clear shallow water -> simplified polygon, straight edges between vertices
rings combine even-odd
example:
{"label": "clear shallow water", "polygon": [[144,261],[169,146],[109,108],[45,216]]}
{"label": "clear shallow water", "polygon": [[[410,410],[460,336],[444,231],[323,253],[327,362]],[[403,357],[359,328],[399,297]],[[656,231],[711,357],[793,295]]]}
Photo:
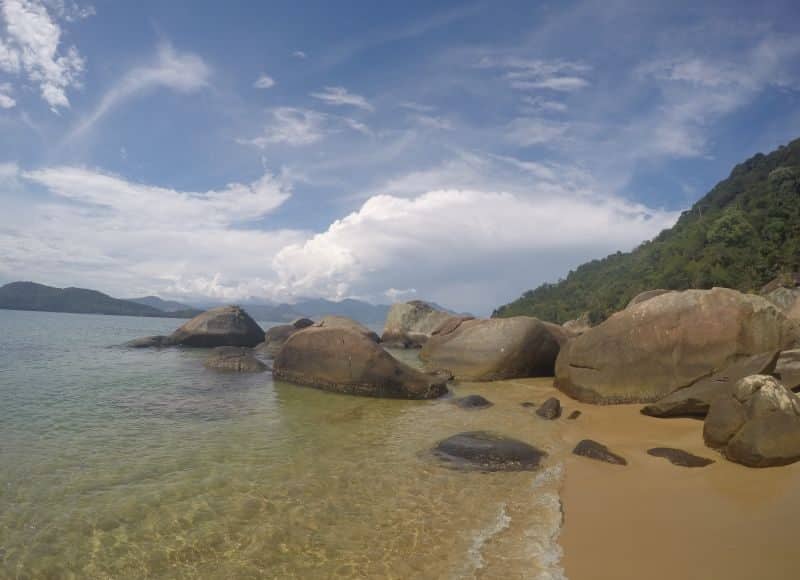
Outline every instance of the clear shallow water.
{"label": "clear shallow water", "polygon": [[[202,368],[203,351],[183,349],[148,350],[112,347],[137,336],[166,333],[178,325],[176,320],[8,311],[0,311],[0,559],[0,578],[560,578],[558,538],[561,516],[557,492],[562,472],[556,459],[562,450],[558,422],[539,421],[518,403],[542,399],[543,381],[456,385],[455,394],[481,393],[496,406],[476,413],[458,409],[447,401],[399,401],[349,397],[273,381],[268,373],[249,375],[221,374]],[[537,473],[468,473],[444,468],[427,454],[434,442],[462,430],[489,429],[515,436],[552,452],[545,469]]]}

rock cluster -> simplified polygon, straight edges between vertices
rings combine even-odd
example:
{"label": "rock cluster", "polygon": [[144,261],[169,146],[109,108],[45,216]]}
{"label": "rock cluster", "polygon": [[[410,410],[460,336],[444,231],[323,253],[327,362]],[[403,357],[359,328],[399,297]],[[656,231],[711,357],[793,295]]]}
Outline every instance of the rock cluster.
{"label": "rock cluster", "polygon": [[416,300],[405,303],[393,304],[388,313],[381,340],[387,346],[401,348],[420,348],[440,325],[454,317],[450,314],[437,309],[423,301]]}

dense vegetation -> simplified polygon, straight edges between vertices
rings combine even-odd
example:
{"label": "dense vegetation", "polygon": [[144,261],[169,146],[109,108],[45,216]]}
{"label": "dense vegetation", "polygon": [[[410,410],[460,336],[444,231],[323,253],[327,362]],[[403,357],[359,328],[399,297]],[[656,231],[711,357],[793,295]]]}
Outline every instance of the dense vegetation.
{"label": "dense vegetation", "polygon": [[630,299],[641,291],[658,288],[673,289],[728,287],[751,292],[781,274],[800,270],[800,138],[768,155],[758,154],[734,168],[729,178],[719,183],[690,209],[683,213],[675,225],[629,253],[617,253],[581,266],[557,283],[543,285],[524,294],[518,299],[495,310],[493,316],[529,315],[561,323],[588,312],[591,320],[596,323],[624,307]]}

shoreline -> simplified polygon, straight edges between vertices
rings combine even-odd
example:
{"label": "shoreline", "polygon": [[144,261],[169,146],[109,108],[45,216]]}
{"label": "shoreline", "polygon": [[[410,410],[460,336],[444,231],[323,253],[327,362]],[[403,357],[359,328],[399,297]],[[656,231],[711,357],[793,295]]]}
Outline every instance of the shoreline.
{"label": "shoreline", "polygon": [[[710,578],[775,580],[793,577],[800,564],[797,536],[800,531],[800,463],[770,468],[748,468],[731,462],[703,444],[702,422],[691,418],[659,419],[639,414],[640,405],[598,406],[577,402],[552,389],[565,405],[583,412],[576,421],[565,421],[564,438],[570,448],[582,438],[594,438],[628,459],[628,466],[612,465],[568,454],[564,459],[565,477],[561,493],[564,521],[559,540],[563,553],[561,564],[569,580]],[[646,454],[647,449],[658,446],[675,447],[715,461],[703,468],[685,468]]]}

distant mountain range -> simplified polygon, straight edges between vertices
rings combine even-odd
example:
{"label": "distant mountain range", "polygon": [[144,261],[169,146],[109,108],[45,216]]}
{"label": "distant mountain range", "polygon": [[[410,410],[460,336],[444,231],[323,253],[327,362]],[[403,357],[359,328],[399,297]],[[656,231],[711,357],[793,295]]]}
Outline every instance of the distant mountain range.
{"label": "distant mountain range", "polygon": [[[155,296],[127,299],[118,299],[94,290],[78,288],[57,288],[31,282],[13,282],[0,287],[0,309],[30,310],[37,311],[180,318],[191,318],[204,310],[220,304],[189,304],[161,299]],[[382,324],[385,320],[390,307],[386,305],[374,305],[363,301],[348,299],[338,302],[321,299],[303,299],[294,304],[268,304],[245,300],[239,304],[256,320],[267,322],[287,322],[303,317],[318,319],[327,315],[345,316],[366,324]]]}

